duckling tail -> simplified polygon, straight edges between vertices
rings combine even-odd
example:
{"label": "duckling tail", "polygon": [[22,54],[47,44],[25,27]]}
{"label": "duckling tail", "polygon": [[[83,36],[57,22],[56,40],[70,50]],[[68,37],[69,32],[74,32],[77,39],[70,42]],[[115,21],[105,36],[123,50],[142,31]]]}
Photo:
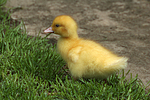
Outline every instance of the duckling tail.
{"label": "duckling tail", "polygon": [[122,69],[125,69],[127,66],[127,62],[128,58],[124,57],[121,58],[112,63],[107,65],[106,67],[105,65],[105,68],[108,74],[109,72],[110,74]]}

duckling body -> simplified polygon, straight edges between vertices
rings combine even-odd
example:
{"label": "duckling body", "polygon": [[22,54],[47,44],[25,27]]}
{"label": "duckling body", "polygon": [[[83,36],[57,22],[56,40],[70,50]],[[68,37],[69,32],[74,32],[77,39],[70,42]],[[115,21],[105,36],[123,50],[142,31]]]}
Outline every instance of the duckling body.
{"label": "duckling body", "polygon": [[69,16],[63,15],[55,18],[51,27],[51,31],[47,30],[45,30],[46,33],[53,32],[56,34],[58,34],[61,36],[58,41],[57,44],[57,48],[59,53],[62,57],[67,63],[72,76],[75,78],[83,78],[81,77],[88,78],[98,78],[103,79],[108,77],[112,74],[116,72],[117,70],[124,69],[126,66],[127,68],[127,58],[123,57],[120,57],[114,54],[110,51],[103,47],[99,44],[93,41],[89,40],[82,39],[78,37],[77,32],[77,26],[76,22]]}

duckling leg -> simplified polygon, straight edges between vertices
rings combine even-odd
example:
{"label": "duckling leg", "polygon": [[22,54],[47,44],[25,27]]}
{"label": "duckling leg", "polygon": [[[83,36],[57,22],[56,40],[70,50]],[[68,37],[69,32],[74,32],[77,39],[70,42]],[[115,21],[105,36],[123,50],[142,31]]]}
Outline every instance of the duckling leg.
{"label": "duckling leg", "polygon": [[78,78],[74,77],[73,78],[75,82]]}

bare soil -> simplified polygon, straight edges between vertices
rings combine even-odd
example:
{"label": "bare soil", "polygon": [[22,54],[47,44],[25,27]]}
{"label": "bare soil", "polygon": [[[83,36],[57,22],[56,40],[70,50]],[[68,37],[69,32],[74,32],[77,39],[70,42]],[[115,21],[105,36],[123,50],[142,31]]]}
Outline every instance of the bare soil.
{"label": "bare soil", "polygon": [[[119,55],[129,57],[129,64],[125,71],[126,71],[127,73],[128,69],[134,78],[138,73],[138,76],[143,82],[146,85],[148,81],[150,81],[150,0],[9,0],[6,6],[8,8],[13,8],[11,17],[15,20],[19,21],[23,20],[27,31],[29,35],[36,36],[37,34],[42,32],[42,30],[50,26],[53,20],[56,16],[64,14],[67,15],[71,15],[77,22],[79,26],[78,32],[80,37],[90,39],[98,42],[107,48]],[[49,38],[51,42],[56,43],[58,36],[56,35],[51,35],[47,38]],[[46,35],[39,34],[43,37]],[[128,78],[130,77],[130,73],[127,77]],[[150,85],[149,87],[146,89],[150,89]]]}

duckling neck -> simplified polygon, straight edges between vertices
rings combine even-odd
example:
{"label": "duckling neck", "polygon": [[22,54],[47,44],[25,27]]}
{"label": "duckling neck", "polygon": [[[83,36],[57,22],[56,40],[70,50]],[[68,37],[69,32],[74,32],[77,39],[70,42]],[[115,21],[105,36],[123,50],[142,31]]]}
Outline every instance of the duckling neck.
{"label": "duckling neck", "polygon": [[75,34],[70,36],[67,38],[74,39],[78,39],[78,37],[79,39],[78,34]]}
{"label": "duckling neck", "polygon": [[77,32],[72,32],[72,34],[70,34],[70,35],[66,37],[62,37],[62,38],[71,39],[78,39],[79,38]]}

